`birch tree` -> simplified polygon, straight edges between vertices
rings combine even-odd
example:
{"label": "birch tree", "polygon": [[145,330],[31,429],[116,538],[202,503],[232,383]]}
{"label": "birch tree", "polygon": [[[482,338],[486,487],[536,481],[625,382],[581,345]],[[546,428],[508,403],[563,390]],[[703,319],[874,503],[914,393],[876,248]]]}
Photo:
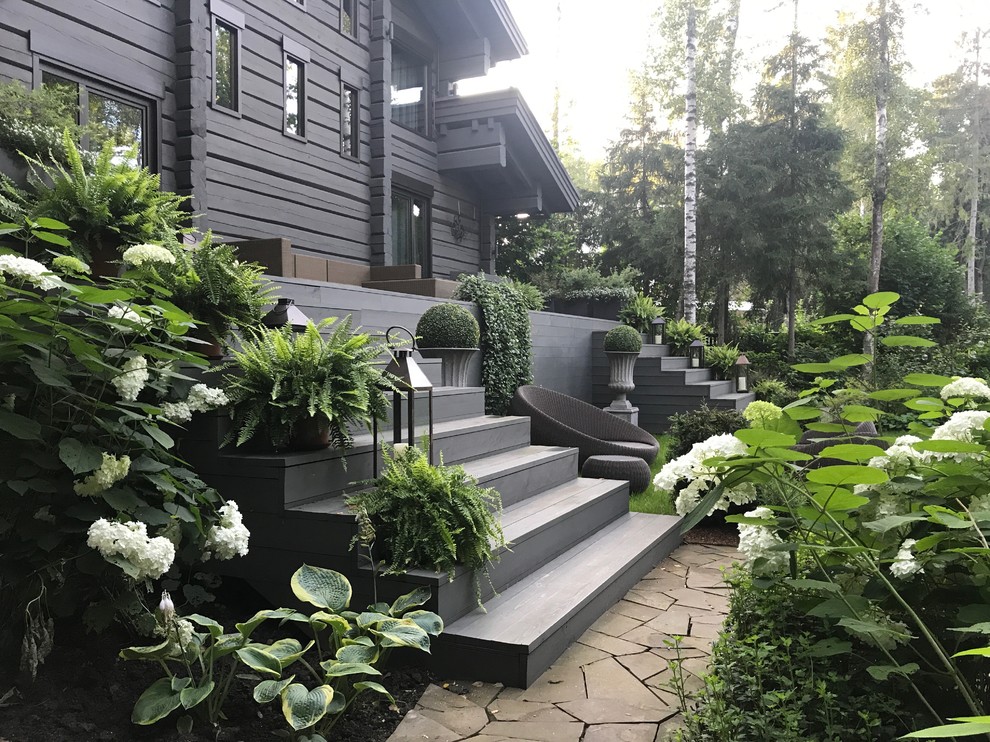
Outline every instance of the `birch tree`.
{"label": "birch tree", "polygon": [[685,136],[684,159],[684,255],[682,289],[682,316],[694,324],[697,320],[697,299],[696,276],[697,254],[697,173],[696,169],[697,123],[696,55],[697,51],[696,12],[694,2],[689,2],[687,12],[684,70],[685,84],[685,105],[684,122]]}

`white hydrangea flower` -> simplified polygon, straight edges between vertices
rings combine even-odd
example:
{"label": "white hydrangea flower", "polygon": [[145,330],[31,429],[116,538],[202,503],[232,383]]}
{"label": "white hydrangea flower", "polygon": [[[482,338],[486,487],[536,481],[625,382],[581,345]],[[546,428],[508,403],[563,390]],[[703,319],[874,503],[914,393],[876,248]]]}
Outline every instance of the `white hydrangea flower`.
{"label": "white hydrangea flower", "polygon": [[237,555],[242,556],[247,555],[250,532],[242,523],[242,516],[235,501],[231,500],[219,508],[220,520],[210,530],[207,538],[206,547],[212,551],[218,559],[228,560]]}
{"label": "white hydrangea flower", "polygon": [[990,387],[983,380],[970,377],[961,377],[945,385],[941,390],[940,395],[943,400],[947,400],[951,398],[967,397],[971,398],[990,399]]}
{"label": "white hydrangea flower", "polygon": [[106,558],[118,556],[130,563],[138,573],[135,580],[159,579],[170,567],[175,557],[175,548],[171,541],[162,537],[148,538],[146,524],[142,522],[117,523],[101,518],[92,524],[88,531],[87,546],[97,550]]}
{"label": "white hydrangea flower", "polygon": [[63,285],[61,281],[49,271],[49,269],[40,262],[19,255],[0,255],[0,273],[6,274],[27,282],[42,290],[49,290]]}
{"label": "white hydrangea flower", "polygon": [[158,245],[150,244],[142,244],[131,247],[124,251],[123,256],[124,261],[135,266],[140,266],[146,263],[156,263],[175,264],[175,255],[168,249]]}
{"label": "white hydrangea flower", "polygon": [[934,430],[932,436],[932,440],[953,440],[969,442],[973,442],[974,438],[973,431],[982,430],[984,424],[990,417],[990,412],[974,410],[956,412],[944,423]]}
{"label": "white hydrangea flower", "polygon": [[192,644],[195,633],[195,628],[191,621],[185,618],[178,618],[174,620],[173,632],[175,642],[180,650],[184,651]]}
{"label": "white hydrangea flower", "polygon": [[130,457],[126,455],[118,457],[105,452],[102,454],[103,460],[100,468],[80,481],[74,484],[74,491],[79,495],[94,496],[108,489],[117,482],[125,478],[129,472],[131,461]]}
{"label": "white hydrangea flower", "polygon": [[[113,305],[108,310],[107,315],[112,320],[122,320],[139,325],[147,329],[151,324],[151,320],[147,318],[143,318],[132,310],[126,307],[118,305]],[[124,328],[124,332],[133,332],[133,328],[128,326]]]}
{"label": "white hydrangea flower", "polygon": [[[763,571],[768,572],[780,571],[787,568],[789,561],[788,553],[781,551],[771,551],[770,548],[784,543],[769,526],[742,524],[738,526],[739,536],[739,544],[738,549],[744,556],[747,563],[752,565],[757,559],[762,558],[767,559]],[[760,519],[774,519],[774,514],[769,508],[761,506],[745,513],[745,517]]]}
{"label": "white hydrangea flower", "polygon": [[919,573],[923,574],[924,570],[922,566],[916,559],[912,552],[912,547],[918,542],[914,539],[906,539],[901,545],[894,562],[890,566],[891,573],[896,577],[901,579],[905,579]]}
{"label": "white hydrangea flower", "polygon": [[110,380],[120,397],[127,401],[135,401],[149,379],[148,364],[146,358],[140,354],[129,359],[124,365],[121,374]]}
{"label": "white hydrangea flower", "polygon": [[187,398],[186,403],[192,412],[205,412],[229,405],[229,399],[222,389],[209,387],[201,383],[197,383],[190,390]]}
{"label": "white hydrangea flower", "polygon": [[915,449],[912,444],[921,442],[921,438],[911,435],[904,435],[897,438],[891,446],[885,451],[884,455],[871,458],[867,464],[872,468],[882,469],[888,472],[903,472],[910,469],[913,465],[925,462],[928,458],[928,454]]}
{"label": "white hydrangea flower", "polygon": [[189,422],[192,418],[192,410],[187,402],[166,402],[161,404],[161,410],[160,417],[172,423],[181,424]]}
{"label": "white hydrangea flower", "polygon": [[[731,434],[721,434],[693,445],[689,452],[665,464],[654,478],[654,484],[658,489],[672,493],[681,482],[688,482],[677,495],[675,507],[679,514],[685,515],[693,509],[715,481],[715,470],[704,465],[704,461],[718,457],[725,458],[746,453],[746,445]],[[726,509],[730,502],[747,503],[757,495],[752,485],[744,484],[731,491],[726,491],[712,510],[719,508]]]}
{"label": "white hydrangea flower", "polygon": [[68,255],[62,255],[54,258],[52,262],[53,267],[57,268],[62,271],[67,273],[86,274],[90,272],[85,263],[76,257]]}

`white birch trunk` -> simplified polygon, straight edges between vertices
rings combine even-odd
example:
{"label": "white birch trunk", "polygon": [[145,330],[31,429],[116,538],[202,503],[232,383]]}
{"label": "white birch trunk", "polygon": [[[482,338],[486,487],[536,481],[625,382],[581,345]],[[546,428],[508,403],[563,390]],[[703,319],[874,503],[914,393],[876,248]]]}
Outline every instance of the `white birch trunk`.
{"label": "white birch trunk", "polygon": [[[889,19],[887,15],[887,0],[880,0],[878,24],[879,65],[875,93],[875,160],[872,199],[871,248],[870,269],[867,294],[878,292],[881,266],[884,231],[883,215],[889,177],[889,167],[887,159],[887,108],[890,73],[889,48]],[[874,336],[868,331],[864,336],[864,353],[870,355],[874,352]]]}
{"label": "white birch trunk", "polygon": [[979,176],[981,135],[980,102],[981,29],[977,29],[975,37],[975,81],[973,101],[973,125],[970,204],[969,225],[966,247],[966,293],[971,296],[976,294],[976,243],[980,180]]}
{"label": "white birch trunk", "polygon": [[685,58],[685,125],[684,180],[684,256],[682,294],[682,306],[684,318],[693,323],[697,323],[696,266],[697,228],[697,189],[696,166],[697,125],[696,74],[696,18],[694,0],[689,0],[688,5]]}

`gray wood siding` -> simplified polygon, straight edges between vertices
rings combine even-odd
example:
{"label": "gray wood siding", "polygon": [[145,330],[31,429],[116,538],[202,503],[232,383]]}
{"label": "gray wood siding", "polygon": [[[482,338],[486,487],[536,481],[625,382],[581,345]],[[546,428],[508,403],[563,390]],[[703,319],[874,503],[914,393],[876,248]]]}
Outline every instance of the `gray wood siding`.
{"label": "gray wood siding", "polygon": [[[174,27],[173,0],[163,0],[161,4],[134,0],[4,0],[0,24],[0,78],[12,78],[33,84],[32,70],[35,54],[40,64],[62,68],[71,73],[150,101],[154,104],[152,127],[161,143],[161,149],[152,153],[162,170],[162,188],[173,189],[175,185],[171,164],[174,160],[175,127],[174,70]],[[24,43],[30,38],[30,48]]]}
{"label": "gray wood siding", "polygon": [[[287,237],[299,251],[368,263],[370,232],[370,138],[369,55],[370,7],[365,1],[359,4],[360,29],[358,42],[339,33],[339,4],[312,0],[304,10],[285,0],[228,0],[228,4],[244,14],[246,25],[241,37],[241,114],[239,118],[211,107],[208,112],[207,206],[209,226],[223,238]],[[282,35],[308,49],[311,58],[306,67],[305,141],[283,134]],[[340,155],[340,82],[359,89],[359,162]]]}

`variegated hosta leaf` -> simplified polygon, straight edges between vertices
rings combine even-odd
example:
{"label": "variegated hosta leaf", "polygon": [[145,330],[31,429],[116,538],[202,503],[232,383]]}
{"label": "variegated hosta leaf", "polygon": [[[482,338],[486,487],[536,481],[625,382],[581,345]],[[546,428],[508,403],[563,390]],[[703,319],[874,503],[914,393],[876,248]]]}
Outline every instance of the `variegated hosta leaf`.
{"label": "variegated hosta leaf", "polygon": [[375,646],[374,642],[369,636],[361,635],[351,638],[345,638],[342,643],[342,646],[359,645],[370,647]]}
{"label": "variegated hosta leaf", "polygon": [[430,653],[430,639],[428,634],[412,620],[406,619],[390,619],[379,623],[375,627],[370,629],[371,632],[381,637],[381,647],[408,647],[415,648]]}
{"label": "variegated hosta leaf", "polygon": [[168,657],[171,650],[171,641],[168,639],[159,644],[145,647],[129,647],[121,650],[119,654],[120,658],[127,660],[142,659],[158,659]]}
{"label": "variegated hosta leaf", "polygon": [[228,634],[217,638],[212,649],[214,660],[228,655],[237,650],[245,646],[247,639],[240,634]]}
{"label": "variegated hosta leaf", "polygon": [[335,635],[341,635],[347,632],[352,627],[348,620],[337,614],[323,611],[317,611],[307,618],[311,624],[317,624],[319,628],[330,627]]}
{"label": "variegated hosta leaf", "polygon": [[259,645],[240,648],[236,651],[236,655],[241,662],[251,668],[265,675],[269,675],[278,678],[281,676],[281,663],[278,657],[274,656],[264,649],[260,648]]}
{"label": "variegated hosta leaf", "polygon": [[262,704],[269,703],[280,695],[284,688],[291,684],[295,676],[294,675],[282,680],[263,680],[253,689],[253,697],[255,701]]}
{"label": "variegated hosta leaf", "polygon": [[256,646],[264,650],[278,658],[283,670],[304,655],[315,644],[312,640],[303,648],[298,640],[287,638],[284,639],[280,639],[270,645],[249,645]]}
{"label": "variegated hosta leaf", "polygon": [[186,619],[207,629],[214,639],[220,636],[224,633],[224,629],[219,623],[212,619],[198,614],[191,614],[185,617]]}
{"label": "variegated hosta leaf", "polygon": [[365,690],[370,690],[386,696],[394,704],[394,699],[392,696],[383,686],[376,682],[370,681],[364,681],[362,682],[355,683],[353,687],[356,692],[359,693]]}
{"label": "variegated hosta leaf", "polygon": [[208,680],[199,686],[186,687],[180,691],[180,701],[184,709],[190,709],[202,702],[211,694],[215,687],[214,680]]}
{"label": "variegated hosta leaf", "polygon": [[159,721],[181,705],[181,700],[179,692],[173,691],[170,679],[166,677],[156,681],[141,694],[134,706],[131,718],[132,722],[139,725],[149,725]]}
{"label": "variegated hosta leaf", "polygon": [[336,571],[304,564],[291,578],[291,585],[294,595],[299,599],[321,608],[334,612],[339,612],[348,606],[351,598],[351,585],[345,577]]}
{"label": "variegated hosta leaf", "polygon": [[303,684],[291,684],[282,691],[282,710],[284,716],[292,728],[297,731],[310,727],[320,721],[326,713],[334,695],[333,689],[327,685],[322,685],[310,691]]}
{"label": "variegated hosta leaf", "polygon": [[359,644],[354,644],[342,647],[337,651],[336,656],[337,660],[341,662],[371,664],[378,660],[379,652],[378,648],[374,646],[367,646]]}
{"label": "variegated hosta leaf", "polygon": [[367,663],[341,662],[337,660],[328,660],[320,663],[326,674],[326,678],[338,677],[357,674],[376,675],[382,675],[377,669]]}
{"label": "variegated hosta leaf", "polygon": [[235,625],[238,631],[242,636],[247,637],[262,623],[266,620],[273,619],[284,619],[296,612],[290,609],[281,608],[258,611],[250,620]]}
{"label": "variegated hosta leaf", "polygon": [[390,608],[390,612],[393,617],[402,617],[405,612],[415,607],[421,606],[430,600],[432,593],[430,587],[423,586],[397,598]]}
{"label": "variegated hosta leaf", "polygon": [[435,613],[423,610],[407,612],[404,616],[404,618],[412,621],[425,631],[432,636],[439,636],[442,632],[444,628],[444,624],[442,618]]}
{"label": "variegated hosta leaf", "polygon": [[362,628],[366,628],[375,624],[381,621],[389,619],[391,617],[378,612],[363,612],[358,616],[357,621],[358,626]]}

